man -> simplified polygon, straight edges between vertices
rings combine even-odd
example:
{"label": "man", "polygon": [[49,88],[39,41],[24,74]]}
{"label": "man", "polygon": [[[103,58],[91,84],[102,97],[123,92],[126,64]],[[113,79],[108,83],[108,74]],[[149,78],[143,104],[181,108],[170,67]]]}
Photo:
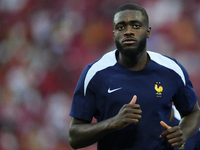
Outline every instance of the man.
{"label": "man", "polygon": [[[146,11],[140,6],[133,4],[125,4],[118,8],[113,18],[114,32],[114,38],[117,49],[106,54],[101,58],[93,63],[88,65],[82,73],[75,90],[72,106],[70,114],[72,116],[69,129],[69,143],[75,149],[85,147],[98,142],[98,150],[130,150],[135,149],[140,150],[156,150],[173,149],[173,147],[183,148],[185,141],[196,133],[200,125],[199,121],[200,113],[197,101],[197,97],[193,90],[188,74],[181,64],[174,59],[152,52],[146,51],[146,38],[150,38],[151,29]],[[182,116],[181,125],[173,127],[168,126],[171,112],[172,100]],[[97,123],[91,123],[93,117],[97,118]]]}

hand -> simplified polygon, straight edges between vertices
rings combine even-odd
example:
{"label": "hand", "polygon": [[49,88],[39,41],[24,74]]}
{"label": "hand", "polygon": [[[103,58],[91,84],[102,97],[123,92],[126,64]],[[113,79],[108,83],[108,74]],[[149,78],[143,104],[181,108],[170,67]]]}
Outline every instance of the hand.
{"label": "hand", "polygon": [[164,137],[167,141],[170,146],[179,148],[181,149],[184,145],[185,141],[183,136],[183,132],[181,130],[179,126],[176,126],[172,127],[168,126],[165,122],[161,121],[160,124],[165,130],[163,133],[161,133],[160,137]]}
{"label": "hand", "polygon": [[129,104],[127,104],[123,105],[123,106],[120,110],[118,114],[112,119],[114,119],[113,121],[113,125],[115,129],[119,129],[123,128],[128,125],[131,124],[137,124],[141,118],[141,114],[142,112],[140,108],[140,105],[139,104],[135,104],[137,99],[137,97],[135,94]]}

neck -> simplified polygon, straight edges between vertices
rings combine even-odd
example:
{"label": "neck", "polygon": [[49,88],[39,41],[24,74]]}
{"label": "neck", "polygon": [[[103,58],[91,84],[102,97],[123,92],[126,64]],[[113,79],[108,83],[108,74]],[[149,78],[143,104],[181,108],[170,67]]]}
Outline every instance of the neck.
{"label": "neck", "polygon": [[136,71],[140,70],[146,67],[148,63],[150,60],[150,58],[147,52],[145,51],[144,51],[139,54],[133,57],[125,56],[120,53],[119,54],[117,58],[118,63],[127,68],[128,69],[130,69]]}

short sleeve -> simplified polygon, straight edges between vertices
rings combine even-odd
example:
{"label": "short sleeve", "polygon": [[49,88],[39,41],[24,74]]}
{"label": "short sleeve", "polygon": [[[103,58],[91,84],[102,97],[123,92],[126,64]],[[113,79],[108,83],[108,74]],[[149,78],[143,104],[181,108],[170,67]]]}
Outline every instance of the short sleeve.
{"label": "short sleeve", "polygon": [[[88,65],[83,71],[80,77],[76,87],[75,90],[72,103],[70,114],[70,116],[80,119],[82,119],[91,122],[95,111],[95,95],[93,91],[93,88],[91,84],[89,84],[87,88],[87,92],[88,93],[84,94],[84,83],[85,77],[87,73],[88,69],[89,71],[90,66]],[[90,82],[92,82],[91,80]]]}
{"label": "short sleeve", "polygon": [[173,98],[174,104],[176,107],[178,111],[183,112],[187,112],[191,111],[191,110],[194,106],[197,100],[197,97],[193,88],[193,86],[189,78],[189,76],[186,70],[181,64],[177,62],[178,64],[181,68],[184,74],[185,80],[185,84],[180,80],[178,80],[178,88],[176,92],[176,93]]}

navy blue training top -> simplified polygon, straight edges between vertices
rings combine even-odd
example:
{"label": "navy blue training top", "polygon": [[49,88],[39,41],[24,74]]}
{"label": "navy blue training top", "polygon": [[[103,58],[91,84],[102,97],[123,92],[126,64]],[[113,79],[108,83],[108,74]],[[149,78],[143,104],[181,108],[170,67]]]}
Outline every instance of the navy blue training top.
{"label": "navy blue training top", "polygon": [[136,126],[132,124],[120,130],[114,131],[98,141],[98,150],[134,150],[132,149],[152,150],[173,149],[167,147],[167,143],[161,138],[158,137],[164,130],[160,125],[160,121],[163,121],[169,124],[172,104],[173,99],[174,104],[179,111],[186,112],[190,111],[194,106],[197,100],[197,97],[194,91],[187,72],[181,64],[174,59],[154,52],[147,51],[150,57],[150,61],[144,69],[138,71],[134,71],[126,68],[119,64],[116,59],[116,54],[117,50],[115,50],[105,54],[104,56],[93,63],[88,65],[83,71],[81,75],[75,90],[71,109],[70,116],[91,122],[94,116],[99,122],[117,115],[122,106],[129,103],[134,95],[137,95],[137,99],[136,103],[140,105],[142,112],[142,118]]}

